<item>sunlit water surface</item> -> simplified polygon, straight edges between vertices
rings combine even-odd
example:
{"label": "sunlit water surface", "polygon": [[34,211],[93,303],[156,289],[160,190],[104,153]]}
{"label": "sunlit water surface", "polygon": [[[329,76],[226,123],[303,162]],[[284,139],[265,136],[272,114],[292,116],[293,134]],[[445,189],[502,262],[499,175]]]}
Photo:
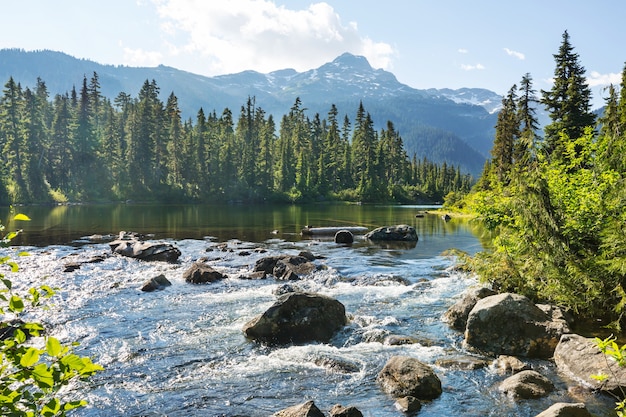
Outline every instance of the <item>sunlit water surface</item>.
{"label": "sunlit water surface", "polygon": [[[547,398],[517,402],[501,394],[496,387],[504,378],[489,367],[473,371],[447,369],[434,364],[437,359],[469,354],[462,349],[462,334],[448,328],[440,319],[445,311],[476,280],[453,269],[454,259],[441,254],[445,248],[457,248],[472,253],[480,250],[480,244],[466,223],[454,219],[447,224],[437,216],[415,217],[416,208],[402,207],[380,221],[414,224],[421,236],[417,245],[387,246],[370,243],[359,237],[352,246],[337,245],[330,239],[301,239],[296,232],[302,218],[264,225],[260,240],[213,238],[209,224],[204,238],[161,238],[177,246],[182,252],[179,264],[149,263],[111,255],[107,242],[93,243],[83,236],[63,244],[24,247],[34,256],[20,258],[19,286],[42,283],[63,288],[51,309],[39,317],[49,325],[52,334],[67,342],[77,339],[79,354],[91,356],[106,368],[85,384],[75,385],[66,395],[86,397],[91,405],[75,413],[80,416],[265,416],[310,399],[326,413],[335,404],[354,405],[366,416],[402,416],[394,407],[394,400],[382,392],[375,378],[388,358],[394,355],[410,355],[432,365],[443,383],[442,397],[424,404],[419,416],[534,416],[556,401],[586,401],[590,410],[600,416],[611,415],[612,400],[601,396],[571,397],[565,382],[548,361],[536,361],[531,364],[555,383],[557,390]],[[297,254],[304,249],[320,257],[317,272],[293,284],[302,289],[334,297],[345,305],[350,323],[327,344],[269,347],[246,339],[241,329],[247,321],[266,310],[277,299],[273,292],[284,283],[273,279],[257,280],[242,279],[261,257],[279,254]],[[200,257],[229,276],[224,282],[193,286],[183,281],[182,273]],[[161,291],[147,293],[140,291],[143,281],[163,273],[173,285]],[[421,343],[393,346],[383,343],[389,335],[412,336]],[[102,263],[86,263],[74,272],[63,272],[65,263],[87,261],[98,255],[107,255]],[[294,232],[271,234],[272,227],[290,228]],[[218,247],[226,240],[227,251]]]}

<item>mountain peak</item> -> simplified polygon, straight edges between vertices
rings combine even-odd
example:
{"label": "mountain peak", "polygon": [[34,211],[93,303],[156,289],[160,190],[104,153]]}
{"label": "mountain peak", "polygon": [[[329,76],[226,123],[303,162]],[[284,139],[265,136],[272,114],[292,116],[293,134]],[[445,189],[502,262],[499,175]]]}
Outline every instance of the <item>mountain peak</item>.
{"label": "mountain peak", "polygon": [[331,63],[331,65],[346,67],[349,67],[355,69],[366,70],[370,71],[373,69],[366,58],[363,56],[354,55],[350,53],[346,52],[334,59]]}

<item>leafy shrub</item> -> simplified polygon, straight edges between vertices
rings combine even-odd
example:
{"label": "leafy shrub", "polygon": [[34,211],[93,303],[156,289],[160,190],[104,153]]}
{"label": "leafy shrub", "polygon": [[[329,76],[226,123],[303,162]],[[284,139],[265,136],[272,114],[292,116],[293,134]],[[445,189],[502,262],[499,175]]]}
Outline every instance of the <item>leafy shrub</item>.
{"label": "leafy shrub", "polygon": [[[42,416],[65,416],[69,411],[87,405],[85,400],[65,401],[58,395],[62,387],[77,379],[85,379],[104,368],[85,357],[73,353],[71,346],[64,345],[56,338],[45,334],[43,325],[38,322],[28,322],[26,318],[28,311],[45,308],[45,301],[54,296],[56,290],[48,286],[32,287],[25,293],[21,293],[13,287],[13,282],[4,274],[0,272],[0,312],[5,319],[0,325],[0,415],[21,417]],[[2,256],[0,260],[0,267],[9,268],[12,273],[19,272],[19,265],[8,256]],[[21,231],[15,231],[5,234],[0,241],[0,247],[6,248]],[[18,213],[12,220],[31,220],[26,216]],[[4,226],[0,223],[0,232],[4,232]],[[21,257],[28,254],[20,252]]]}

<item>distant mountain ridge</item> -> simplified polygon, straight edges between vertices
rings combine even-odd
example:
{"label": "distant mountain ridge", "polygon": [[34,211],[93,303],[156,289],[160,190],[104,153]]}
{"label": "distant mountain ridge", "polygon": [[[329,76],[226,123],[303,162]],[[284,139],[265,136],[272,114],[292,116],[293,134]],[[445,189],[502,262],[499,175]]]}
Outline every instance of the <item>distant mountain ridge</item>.
{"label": "distant mountain ridge", "polygon": [[51,95],[68,92],[75,86],[78,90],[84,76],[90,78],[94,72],[98,73],[102,95],[114,99],[121,91],[136,97],[145,80],[155,79],[164,101],[172,91],[176,95],[184,117],[194,119],[199,109],[220,113],[228,107],[236,117],[248,96],[255,97],[257,105],[276,117],[286,114],[298,96],[309,116],[319,113],[321,118],[325,118],[332,104],[336,105],[342,118],[345,113],[352,121],[361,100],[379,130],[390,119],[402,136],[409,156],[417,152],[417,157],[461,166],[464,171],[477,175],[480,171],[492,145],[498,107],[502,97],[488,90],[463,88],[459,90],[443,89],[418,90],[399,82],[391,72],[372,68],[366,58],[346,53],[318,68],[303,72],[285,69],[264,74],[254,71],[245,71],[235,74],[207,77],[165,66],[151,68],[104,65],[88,60],[74,58],[64,53],[44,50],[31,52],[18,49],[2,49],[0,53],[0,80],[4,84],[11,76],[24,87],[33,87],[38,77],[45,82]]}

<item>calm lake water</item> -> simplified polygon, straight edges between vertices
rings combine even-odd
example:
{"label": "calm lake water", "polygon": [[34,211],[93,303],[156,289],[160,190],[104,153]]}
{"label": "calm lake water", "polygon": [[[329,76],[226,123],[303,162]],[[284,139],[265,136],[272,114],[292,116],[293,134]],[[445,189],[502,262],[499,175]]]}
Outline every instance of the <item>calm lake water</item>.
{"label": "calm lake water", "polygon": [[[503,378],[490,367],[469,371],[436,366],[436,361],[470,354],[462,349],[462,335],[441,322],[442,313],[476,280],[453,269],[454,259],[441,253],[453,247],[473,254],[482,247],[470,223],[458,218],[445,223],[438,215],[415,216],[430,207],[354,205],[286,206],[113,205],[87,206],[21,207],[17,209],[34,220],[19,224],[25,230],[18,243],[34,255],[20,259],[19,288],[42,283],[63,288],[50,310],[38,313],[56,338],[79,341],[78,353],[91,356],[106,368],[86,385],[75,384],[67,395],[87,398],[90,406],[75,413],[79,416],[267,416],[289,406],[312,400],[327,414],[333,404],[354,405],[369,417],[403,416],[376,383],[376,376],[388,358],[394,355],[411,355],[433,366],[443,385],[443,396],[424,405],[418,416],[534,416],[556,401],[585,401],[596,416],[612,416],[613,400],[590,394],[569,395],[567,383],[548,361],[531,361],[531,365],[554,381],[556,391],[545,399],[516,402],[497,391]],[[274,304],[280,281],[243,279],[260,257],[281,254],[296,254],[304,249],[319,256],[317,272],[291,285],[336,298],[345,305],[350,321],[329,343],[267,347],[244,338],[242,325]],[[370,228],[405,223],[416,227],[420,241],[415,245],[377,245],[358,237],[351,246],[336,245],[331,239],[307,239],[299,234],[304,226],[364,226]],[[179,264],[149,263],[111,255],[107,241],[92,240],[93,235],[115,235],[123,229],[151,235],[148,239],[171,242],[183,252]],[[219,283],[191,286],[181,278],[184,272],[201,257],[229,277]],[[139,291],[143,282],[163,273],[173,284],[162,291],[147,293]],[[384,342],[391,335],[414,337],[419,343],[394,347]],[[104,262],[83,264],[79,270],[64,272],[66,262],[83,262],[104,255]],[[11,254],[17,247],[1,252]]]}

